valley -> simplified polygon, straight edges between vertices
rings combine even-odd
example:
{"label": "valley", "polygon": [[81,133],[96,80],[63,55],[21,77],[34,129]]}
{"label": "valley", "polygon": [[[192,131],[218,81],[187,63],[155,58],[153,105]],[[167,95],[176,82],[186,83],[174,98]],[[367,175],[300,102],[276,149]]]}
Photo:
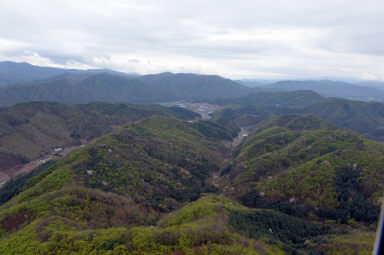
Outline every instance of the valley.
{"label": "valley", "polygon": [[93,103],[85,105],[70,106],[61,104],[44,102],[30,103],[18,104],[8,108],[4,108],[0,109],[0,168],[2,183],[22,172],[26,172],[50,159],[60,156],[64,156],[72,150],[89,142],[97,137],[108,133],[124,124],[149,116],[158,114],[169,116],[179,116],[182,118],[189,118],[193,119],[199,115],[177,108],[146,105],[111,104],[105,103]]}
{"label": "valley", "polygon": [[379,0],[367,0],[359,4],[352,0],[332,1],[243,0],[239,1],[169,0],[53,1],[0,1],[0,255],[384,255],[384,4]]}
{"label": "valley", "polygon": [[[339,98],[329,98],[309,90],[269,91],[240,87],[233,81],[216,76],[167,73],[130,77],[115,73],[78,73],[74,72],[22,85],[10,85],[0,92],[9,93],[9,105],[0,109],[0,254],[220,254],[224,255],[271,254],[370,254],[373,248],[384,188],[384,132],[384,104],[377,102],[356,101]],[[33,102],[22,92],[26,89],[47,92]],[[81,96],[77,98],[70,95],[78,89]],[[57,93],[52,90],[59,84],[63,85]],[[12,104],[20,96],[22,103]]]}
{"label": "valley", "polygon": [[57,151],[52,151],[51,153],[47,152],[44,156],[39,159],[30,161],[26,163],[22,164],[18,164],[13,166],[9,168],[2,168],[0,171],[0,187],[4,185],[8,181],[18,176],[19,175],[28,173],[33,170],[42,165],[52,160],[58,160],[60,159],[72,151],[79,147],[84,146],[84,144],[83,144],[79,146],[72,146],[64,148],[57,148],[61,150]]}
{"label": "valley", "polygon": [[207,120],[211,119],[211,115],[216,111],[220,109],[220,106],[207,103],[202,103],[183,101],[178,101],[174,102],[164,104],[168,106],[174,106],[184,108],[194,112],[200,115],[203,120]]}
{"label": "valley", "polygon": [[[218,127],[212,120],[199,120],[191,122],[164,116],[152,116],[133,122],[72,151],[30,179],[22,181],[17,195],[0,207],[4,239],[0,241],[3,251],[14,251],[40,253],[61,249],[72,252],[84,252],[85,246],[74,243],[71,238],[92,243],[94,248],[100,252],[124,250],[139,254],[156,252],[163,255],[170,251],[185,253],[194,249],[226,252],[230,254],[283,254],[295,251],[304,253],[335,249],[333,238],[344,239],[357,230],[370,236],[359,249],[366,251],[372,249],[374,228],[371,224],[377,220],[378,212],[376,201],[381,193],[382,173],[374,171],[382,168],[384,146],[337,127],[312,115],[295,114],[266,119],[251,127],[238,129],[234,136],[229,133],[233,123]],[[340,204],[349,200],[340,200],[337,185],[329,176],[349,166],[364,177],[354,189],[362,194],[354,204],[367,212],[358,212],[352,206],[346,217],[340,210]],[[301,184],[292,189],[287,178],[299,178]],[[25,238],[33,240],[46,245],[31,246]],[[281,221],[294,224],[298,229],[293,233],[292,227],[286,226]],[[21,219],[11,218],[19,213],[26,215]],[[94,242],[115,243],[110,247]],[[91,240],[83,238],[90,233],[94,236]],[[249,222],[249,216],[259,220]],[[242,242],[253,243],[243,247]],[[313,165],[317,170],[310,174]],[[236,142],[228,147],[233,138]],[[53,206],[45,205],[50,200]],[[353,152],[343,148],[354,148]],[[316,181],[323,186],[315,186]],[[58,235],[61,241],[57,244]],[[183,244],[185,237],[188,242]]]}

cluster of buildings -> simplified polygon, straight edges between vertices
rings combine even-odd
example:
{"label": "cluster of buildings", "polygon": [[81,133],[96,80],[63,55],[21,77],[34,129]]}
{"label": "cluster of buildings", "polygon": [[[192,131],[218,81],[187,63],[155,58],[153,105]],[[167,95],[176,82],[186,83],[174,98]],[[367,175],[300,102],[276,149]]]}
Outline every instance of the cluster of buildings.
{"label": "cluster of buildings", "polygon": [[220,108],[219,106],[206,103],[195,103],[180,101],[176,101],[178,102],[173,102],[166,105],[171,106],[175,106],[185,108],[189,110],[193,111],[201,115],[202,119],[205,120],[210,119],[213,112],[218,110]]}

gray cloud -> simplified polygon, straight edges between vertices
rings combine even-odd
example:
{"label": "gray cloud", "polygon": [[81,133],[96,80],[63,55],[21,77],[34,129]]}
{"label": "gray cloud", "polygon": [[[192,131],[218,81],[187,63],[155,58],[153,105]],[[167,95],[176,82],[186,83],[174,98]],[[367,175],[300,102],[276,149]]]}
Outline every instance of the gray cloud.
{"label": "gray cloud", "polygon": [[0,0],[0,60],[28,61],[34,64],[80,68],[109,68],[129,72],[151,73],[163,71],[213,73],[233,78],[250,77],[273,78],[316,78],[326,76],[368,79],[384,79],[384,51],[382,46],[384,33],[384,6],[381,1],[369,0],[360,3],[351,0],[297,1],[280,0],[270,1],[244,0],[237,1],[221,0],[204,1],[200,0],[189,1],[163,0],[120,1],[84,0],[80,1],[64,0],[49,1],[45,0]]}

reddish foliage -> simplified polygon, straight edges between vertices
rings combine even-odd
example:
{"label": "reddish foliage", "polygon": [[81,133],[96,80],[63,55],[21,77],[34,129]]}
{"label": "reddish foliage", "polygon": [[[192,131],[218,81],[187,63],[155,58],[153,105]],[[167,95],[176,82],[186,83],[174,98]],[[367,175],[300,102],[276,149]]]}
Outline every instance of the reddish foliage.
{"label": "reddish foliage", "polygon": [[23,224],[28,221],[32,220],[36,215],[37,213],[34,211],[23,208],[23,209],[20,210],[15,214],[10,215],[4,218],[2,222],[1,221],[2,226],[7,232],[18,228]]}

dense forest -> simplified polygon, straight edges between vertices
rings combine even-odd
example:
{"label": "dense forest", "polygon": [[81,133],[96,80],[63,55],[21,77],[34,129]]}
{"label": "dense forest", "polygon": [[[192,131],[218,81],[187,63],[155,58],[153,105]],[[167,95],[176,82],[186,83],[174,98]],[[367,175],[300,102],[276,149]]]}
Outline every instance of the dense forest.
{"label": "dense forest", "polygon": [[238,146],[231,146],[232,137],[236,136],[237,118],[221,126],[217,119],[188,121],[167,116],[153,116],[130,123],[75,150],[61,160],[42,167],[7,184],[0,190],[1,198],[4,203],[0,208],[1,244],[1,253],[59,253],[139,254],[338,254],[347,252],[352,247],[363,253],[369,253],[372,248],[375,228],[378,218],[377,200],[382,192],[384,146],[311,115],[294,114],[264,119],[250,129],[248,137]]}

